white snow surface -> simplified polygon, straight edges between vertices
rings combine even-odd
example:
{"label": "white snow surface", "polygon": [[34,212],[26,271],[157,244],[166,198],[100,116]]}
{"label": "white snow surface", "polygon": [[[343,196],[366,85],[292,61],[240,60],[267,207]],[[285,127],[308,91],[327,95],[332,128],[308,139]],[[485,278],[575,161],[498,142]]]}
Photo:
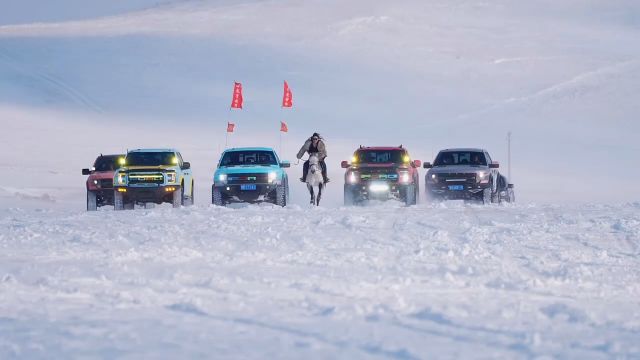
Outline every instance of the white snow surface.
{"label": "white snow surface", "polygon": [[228,208],[205,206],[177,209],[162,207],[121,212],[105,211],[96,212],[6,209],[0,213],[0,358],[25,358],[113,357],[122,358],[400,358],[637,358],[640,354],[640,205],[547,206],[543,205],[478,206],[449,203],[444,205],[405,207],[392,202],[357,208],[322,208],[259,206]]}
{"label": "white snow surface", "polygon": [[[640,123],[640,4],[634,0],[509,1],[505,0],[307,0],[231,1],[98,0],[0,1],[0,271],[0,358],[286,358],[407,358],[640,358],[640,194],[637,190]],[[513,181],[516,185],[517,204],[482,206],[452,202],[405,207],[395,201],[351,208],[342,207],[342,170],[339,165],[359,145],[406,145],[414,158],[431,162],[438,149],[457,146],[486,148],[506,172],[506,131],[513,131]],[[224,130],[229,120],[237,124],[229,146],[274,146],[284,160],[292,160],[303,140],[316,130],[327,138],[329,174],[332,178],[319,208],[310,208],[304,185],[291,181],[292,204],[284,209],[265,204],[224,208],[210,206],[211,178],[225,141]],[[85,213],[85,177],[79,174],[99,155],[146,147],[176,147],[192,165],[196,187],[196,206],[176,209],[166,205],[116,213],[105,207],[94,213]],[[245,109],[228,111],[233,80],[244,82]],[[283,79],[293,87],[294,109],[279,109]],[[282,119],[290,125],[280,147],[278,129]],[[287,170],[292,180],[299,178],[300,165]]]}

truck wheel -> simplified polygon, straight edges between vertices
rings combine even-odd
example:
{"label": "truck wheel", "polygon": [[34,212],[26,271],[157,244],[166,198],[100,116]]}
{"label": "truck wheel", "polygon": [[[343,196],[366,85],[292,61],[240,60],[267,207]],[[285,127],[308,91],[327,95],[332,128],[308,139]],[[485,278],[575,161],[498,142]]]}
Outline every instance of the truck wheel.
{"label": "truck wheel", "polygon": [[416,203],[416,190],[414,185],[407,185],[405,189],[405,197],[404,199],[407,206],[415,205]]}
{"label": "truck wheel", "polygon": [[181,188],[174,190],[172,198],[172,204],[173,208],[178,208],[183,205],[184,201],[184,188],[185,187],[181,186],[179,187]]}
{"label": "truck wheel", "polygon": [[276,205],[283,207],[287,206],[287,200],[286,195],[287,193],[286,184],[284,185],[278,185],[276,188]]}
{"label": "truck wheel", "polygon": [[97,209],[97,197],[96,193],[91,191],[87,190],[87,211],[96,211]]}
{"label": "truck wheel", "polygon": [[489,188],[485,188],[482,193],[482,200],[483,204],[487,205],[491,203],[492,201],[492,191],[490,187]]}
{"label": "truck wheel", "polygon": [[214,187],[212,187],[212,204],[216,206],[223,206],[225,205],[223,199],[222,194],[219,189],[217,189]]}
{"label": "truck wheel", "polygon": [[122,193],[117,191],[114,191],[114,210],[117,211],[124,210],[124,198]]}
{"label": "truck wheel", "polygon": [[194,193],[194,182],[192,179],[191,186],[191,193],[187,205],[191,206],[195,204]]}
{"label": "truck wheel", "polygon": [[347,206],[351,206],[355,205],[355,198],[353,192],[349,187],[345,185],[344,188],[344,205]]}

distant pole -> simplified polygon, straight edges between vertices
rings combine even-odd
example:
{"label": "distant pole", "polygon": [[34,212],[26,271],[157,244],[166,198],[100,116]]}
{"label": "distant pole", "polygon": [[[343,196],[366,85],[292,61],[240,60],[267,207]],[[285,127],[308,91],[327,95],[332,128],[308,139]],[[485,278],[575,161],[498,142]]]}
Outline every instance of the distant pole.
{"label": "distant pole", "polygon": [[511,134],[512,134],[510,130],[507,135],[508,155],[508,178],[510,183],[513,183],[511,176]]}
{"label": "distant pole", "polygon": [[225,143],[225,151],[228,147],[228,136],[229,132],[227,131],[226,130]]}
{"label": "distant pole", "polygon": [[282,153],[282,131],[279,131],[279,153],[280,155],[278,156],[283,156]]}

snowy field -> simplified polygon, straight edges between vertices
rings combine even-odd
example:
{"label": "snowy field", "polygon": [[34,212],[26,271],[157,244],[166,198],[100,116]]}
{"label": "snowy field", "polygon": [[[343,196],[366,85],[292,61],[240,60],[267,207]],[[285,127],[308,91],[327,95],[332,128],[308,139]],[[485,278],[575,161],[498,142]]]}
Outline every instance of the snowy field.
{"label": "snowy field", "polygon": [[259,206],[231,209],[203,206],[180,209],[162,208],[121,212],[37,211],[3,210],[0,238],[0,358],[67,358],[72,357],[141,358],[360,358],[374,356],[403,359],[438,358],[632,358],[640,357],[640,205],[575,207],[526,205],[485,207],[452,203],[441,206],[404,207],[398,204],[377,204],[362,208],[312,209]]}
{"label": "snowy field", "polygon": [[[577,358],[640,358],[640,165],[640,3],[634,0],[486,0],[304,0],[239,1],[225,0],[19,0],[0,0],[0,291],[0,358],[191,358],[286,359]],[[518,204],[482,206],[452,202],[405,207],[393,201],[352,208],[342,207],[342,170],[338,166],[359,145],[406,145],[414,159],[432,161],[439,148],[485,147],[506,173],[506,131],[513,131],[513,176]],[[330,183],[320,208],[310,208],[304,185],[291,181],[292,204],[285,209],[263,204],[222,208],[210,206],[211,178],[225,141],[226,122],[235,122],[237,131],[229,139],[230,146],[274,146],[290,162],[304,139],[316,130],[327,138]],[[118,153],[141,147],[177,147],[194,168],[196,206],[176,209],[166,206],[115,213],[106,207],[95,213],[85,212],[85,178],[79,174],[100,154]],[[229,111],[233,81],[244,82],[245,109]],[[293,87],[294,107],[287,111],[280,108],[283,79]],[[282,119],[290,126],[280,149],[278,128]],[[300,165],[287,170],[291,179],[299,178]]]}

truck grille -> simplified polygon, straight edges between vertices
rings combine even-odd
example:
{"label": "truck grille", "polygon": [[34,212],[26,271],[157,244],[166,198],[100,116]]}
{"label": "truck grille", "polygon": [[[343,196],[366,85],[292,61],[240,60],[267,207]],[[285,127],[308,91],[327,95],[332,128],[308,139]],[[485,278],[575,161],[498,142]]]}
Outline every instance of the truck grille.
{"label": "truck grille", "polygon": [[228,174],[227,179],[228,184],[234,184],[257,183],[268,183],[268,174],[263,173],[259,174]]}
{"label": "truck grille", "polygon": [[444,173],[442,174],[437,174],[439,182],[449,184],[476,184],[476,173]]}
{"label": "truck grille", "polygon": [[161,173],[139,173],[130,173],[128,177],[130,185],[143,184],[164,184],[164,175]]}
{"label": "truck grille", "polygon": [[396,173],[378,173],[374,174],[362,174],[360,175],[361,179],[366,181],[371,180],[379,180],[390,181],[394,181],[398,180],[398,174]]}
{"label": "truck grille", "polygon": [[113,179],[101,179],[100,181],[99,179],[99,184],[100,188],[107,189],[113,188]]}

